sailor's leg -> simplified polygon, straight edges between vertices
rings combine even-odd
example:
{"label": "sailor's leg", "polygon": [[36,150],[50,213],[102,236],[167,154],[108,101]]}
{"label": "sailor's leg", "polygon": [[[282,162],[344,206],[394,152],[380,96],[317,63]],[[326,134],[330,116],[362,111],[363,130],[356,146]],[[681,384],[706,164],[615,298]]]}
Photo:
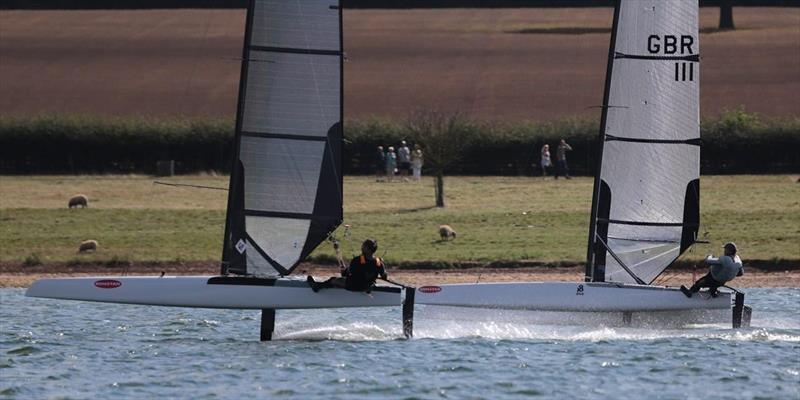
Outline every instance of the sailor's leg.
{"label": "sailor's leg", "polygon": [[345,288],[345,284],[346,282],[345,278],[337,277],[332,277],[325,281],[319,284],[318,283],[319,288]]}
{"label": "sailor's leg", "polygon": [[719,282],[714,279],[710,277],[709,278],[709,292],[711,296],[716,297],[717,295],[717,289],[721,286],[725,284],[720,282]]}
{"label": "sailor's leg", "polygon": [[713,278],[709,273],[702,277],[690,288],[690,292],[694,293],[698,292],[701,288],[705,287],[709,287]]}

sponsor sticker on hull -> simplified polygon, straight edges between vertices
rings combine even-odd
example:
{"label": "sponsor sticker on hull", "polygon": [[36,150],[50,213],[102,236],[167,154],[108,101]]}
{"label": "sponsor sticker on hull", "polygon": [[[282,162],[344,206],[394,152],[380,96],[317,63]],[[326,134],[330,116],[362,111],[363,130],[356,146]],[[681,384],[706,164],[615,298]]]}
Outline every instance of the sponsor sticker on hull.
{"label": "sponsor sticker on hull", "polygon": [[419,292],[430,294],[441,292],[442,288],[438,286],[423,286],[418,289]]}
{"label": "sponsor sticker on hull", "polygon": [[94,285],[99,288],[106,289],[113,289],[118,287],[122,285],[122,283],[117,280],[105,279],[103,280],[99,280],[94,282]]}

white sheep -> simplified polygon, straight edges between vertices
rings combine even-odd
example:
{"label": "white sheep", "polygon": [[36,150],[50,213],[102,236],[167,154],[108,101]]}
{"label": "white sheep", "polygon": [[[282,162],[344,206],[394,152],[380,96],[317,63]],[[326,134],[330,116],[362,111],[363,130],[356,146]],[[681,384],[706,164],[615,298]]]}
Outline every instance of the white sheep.
{"label": "white sheep", "polygon": [[70,198],[68,204],[68,208],[71,208],[80,206],[84,208],[88,207],[88,197],[85,195],[81,194],[77,194]]}
{"label": "white sheep", "polygon": [[97,251],[98,246],[98,242],[95,240],[86,240],[82,242],[81,241],[78,252],[80,253],[89,252],[93,252]]}
{"label": "white sheep", "polygon": [[440,225],[438,231],[442,240],[454,239],[456,237],[456,233],[454,229],[448,225]]}

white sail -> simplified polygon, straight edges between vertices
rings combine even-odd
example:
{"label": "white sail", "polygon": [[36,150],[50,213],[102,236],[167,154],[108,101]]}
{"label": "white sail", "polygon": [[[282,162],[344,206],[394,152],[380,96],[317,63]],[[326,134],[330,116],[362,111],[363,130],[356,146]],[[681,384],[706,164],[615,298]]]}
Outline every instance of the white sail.
{"label": "white sail", "polygon": [[602,149],[600,172],[596,179],[590,235],[587,279],[598,281],[650,283],[685,250],[694,243],[699,222],[699,61],[698,4],[696,0],[620,0],[615,11],[614,31],[612,35],[601,133]]}
{"label": "white sail", "polygon": [[342,217],[341,167],[342,109],[342,62],[341,11],[337,0],[254,0],[248,9],[236,130],[237,156],[231,182],[223,259],[223,272],[232,271],[256,275],[286,275],[337,227]]}

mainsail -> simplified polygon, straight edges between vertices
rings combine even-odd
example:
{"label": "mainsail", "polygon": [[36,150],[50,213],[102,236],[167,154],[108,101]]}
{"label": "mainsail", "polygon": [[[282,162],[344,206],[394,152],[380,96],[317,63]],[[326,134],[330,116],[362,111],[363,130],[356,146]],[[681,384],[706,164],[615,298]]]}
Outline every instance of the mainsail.
{"label": "mainsail", "polygon": [[236,128],[234,165],[231,177],[224,239],[222,273],[229,272],[254,275],[287,275],[338,226],[342,219],[341,143],[342,139],[342,50],[341,9],[337,0],[252,0],[248,8],[242,60]]}
{"label": "mainsail", "polygon": [[600,165],[595,181],[587,260],[586,278],[590,281],[632,282],[649,284],[681,254],[695,242],[699,223],[699,65],[698,2],[689,0],[619,0],[616,6],[609,56],[600,133]]}

